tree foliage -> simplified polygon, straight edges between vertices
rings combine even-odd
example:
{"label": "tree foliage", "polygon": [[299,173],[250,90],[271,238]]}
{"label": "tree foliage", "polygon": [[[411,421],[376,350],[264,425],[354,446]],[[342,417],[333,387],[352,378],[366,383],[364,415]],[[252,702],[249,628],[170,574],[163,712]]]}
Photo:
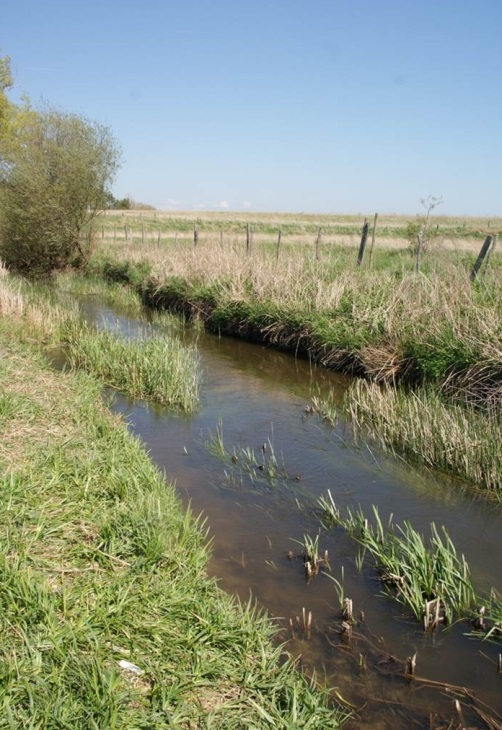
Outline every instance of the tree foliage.
{"label": "tree foliage", "polygon": [[0,137],[0,257],[8,267],[30,276],[44,275],[62,267],[81,264],[88,256],[92,220],[106,205],[108,188],[118,167],[119,155],[118,147],[110,131],[107,127],[80,116],[49,108],[38,111],[27,105],[19,109],[3,141]]}
{"label": "tree foliage", "polygon": [[6,93],[12,86],[13,82],[10,66],[10,60],[8,56],[4,57],[0,57],[0,141],[5,138],[9,127],[11,112],[13,106],[8,99]]}
{"label": "tree foliage", "polygon": [[106,208],[112,210],[128,210],[132,209],[133,205],[131,200],[128,196],[121,199],[116,198],[111,192],[108,192],[106,196]]}

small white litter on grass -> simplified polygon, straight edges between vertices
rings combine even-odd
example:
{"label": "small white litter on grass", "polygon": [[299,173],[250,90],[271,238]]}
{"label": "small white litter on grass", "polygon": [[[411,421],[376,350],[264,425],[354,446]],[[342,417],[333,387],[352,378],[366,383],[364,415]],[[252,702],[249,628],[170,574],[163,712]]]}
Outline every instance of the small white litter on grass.
{"label": "small white litter on grass", "polygon": [[141,669],[141,668],[134,664],[126,660],[120,660],[118,663],[121,668],[139,675],[144,674],[144,670]]}

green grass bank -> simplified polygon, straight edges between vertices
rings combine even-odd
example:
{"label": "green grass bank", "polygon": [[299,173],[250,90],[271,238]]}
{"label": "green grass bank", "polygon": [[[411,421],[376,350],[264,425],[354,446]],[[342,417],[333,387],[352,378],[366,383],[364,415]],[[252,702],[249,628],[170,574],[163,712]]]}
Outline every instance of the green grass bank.
{"label": "green grass bank", "polygon": [[0,728],[13,728],[279,728],[337,728],[343,722],[344,712],[329,700],[328,693],[303,676],[273,641],[274,630],[268,619],[252,607],[239,605],[206,576],[208,549],[204,523],[186,511],[138,442],[102,403],[100,383],[84,372],[55,373],[40,354],[34,315],[12,290],[0,299],[0,518],[4,527],[0,540]]}

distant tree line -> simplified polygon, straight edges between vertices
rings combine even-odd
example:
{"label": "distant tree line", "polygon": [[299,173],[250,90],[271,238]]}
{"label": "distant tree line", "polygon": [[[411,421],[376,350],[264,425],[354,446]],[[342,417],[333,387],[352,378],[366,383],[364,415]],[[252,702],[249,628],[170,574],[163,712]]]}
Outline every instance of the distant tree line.
{"label": "distant tree line", "polygon": [[133,209],[133,201],[128,197],[120,198],[116,198],[109,190],[106,195],[106,209],[111,210],[128,210]]}
{"label": "distant tree line", "polygon": [[92,222],[99,213],[108,207],[112,197],[109,190],[119,165],[120,149],[109,128],[80,115],[69,113],[47,106],[36,110],[28,100],[19,106],[9,101],[7,93],[13,84],[9,57],[0,57],[0,258],[8,268],[31,277],[42,276],[66,267],[83,265],[89,256],[92,245]]}
{"label": "distant tree line", "polygon": [[155,210],[154,206],[144,203],[138,202],[129,197],[117,198],[108,190],[106,198],[107,203],[106,208],[110,210]]}

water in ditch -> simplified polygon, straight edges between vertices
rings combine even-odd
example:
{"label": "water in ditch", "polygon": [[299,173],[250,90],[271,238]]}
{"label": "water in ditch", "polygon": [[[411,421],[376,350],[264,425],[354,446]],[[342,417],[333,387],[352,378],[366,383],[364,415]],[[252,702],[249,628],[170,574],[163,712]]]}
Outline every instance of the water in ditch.
{"label": "water in ditch", "polygon": [[[349,728],[437,728],[450,726],[495,727],[486,717],[502,716],[502,675],[496,671],[501,646],[470,638],[471,625],[463,621],[447,629],[427,633],[396,602],[384,595],[377,574],[368,562],[358,567],[356,544],[340,529],[320,532],[320,552],[328,551],[330,569],[306,582],[300,544],[305,534],[315,537],[321,525],[317,499],[329,491],[340,508],[360,506],[370,518],[374,504],[385,521],[392,513],[395,524],[408,519],[414,527],[428,535],[431,522],[446,527],[459,553],[465,554],[478,590],[502,589],[502,509],[439,474],[427,472],[387,456],[368,444],[354,442],[349,425],[339,416],[335,427],[310,410],[312,397],[330,397],[339,405],[350,380],[264,347],[181,328],[180,336],[197,344],[204,374],[200,409],[190,417],[115,393],[112,409],[123,414],[131,430],[142,438],[151,456],[175,484],[182,499],[206,517],[212,544],[211,574],[218,578],[220,586],[247,601],[251,595],[277,620],[280,638],[307,669],[313,669],[358,709]],[[112,328],[133,336],[147,328],[152,336],[165,337],[165,330],[114,310],[90,297],[81,303],[86,316],[102,327]],[[343,588],[343,595],[352,599],[355,619],[351,638],[343,632],[338,592],[331,574]],[[416,681],[405,679],[403,662],[416,653]],[[260,465],[248,469],[246,455],[252,449]],[[278,466],[272,479],[267,473],[273,456]],[[218,442],[226,447],[225,459],[216,453]],[[304,629],[303,618],[313,617],[310,632]]]}

